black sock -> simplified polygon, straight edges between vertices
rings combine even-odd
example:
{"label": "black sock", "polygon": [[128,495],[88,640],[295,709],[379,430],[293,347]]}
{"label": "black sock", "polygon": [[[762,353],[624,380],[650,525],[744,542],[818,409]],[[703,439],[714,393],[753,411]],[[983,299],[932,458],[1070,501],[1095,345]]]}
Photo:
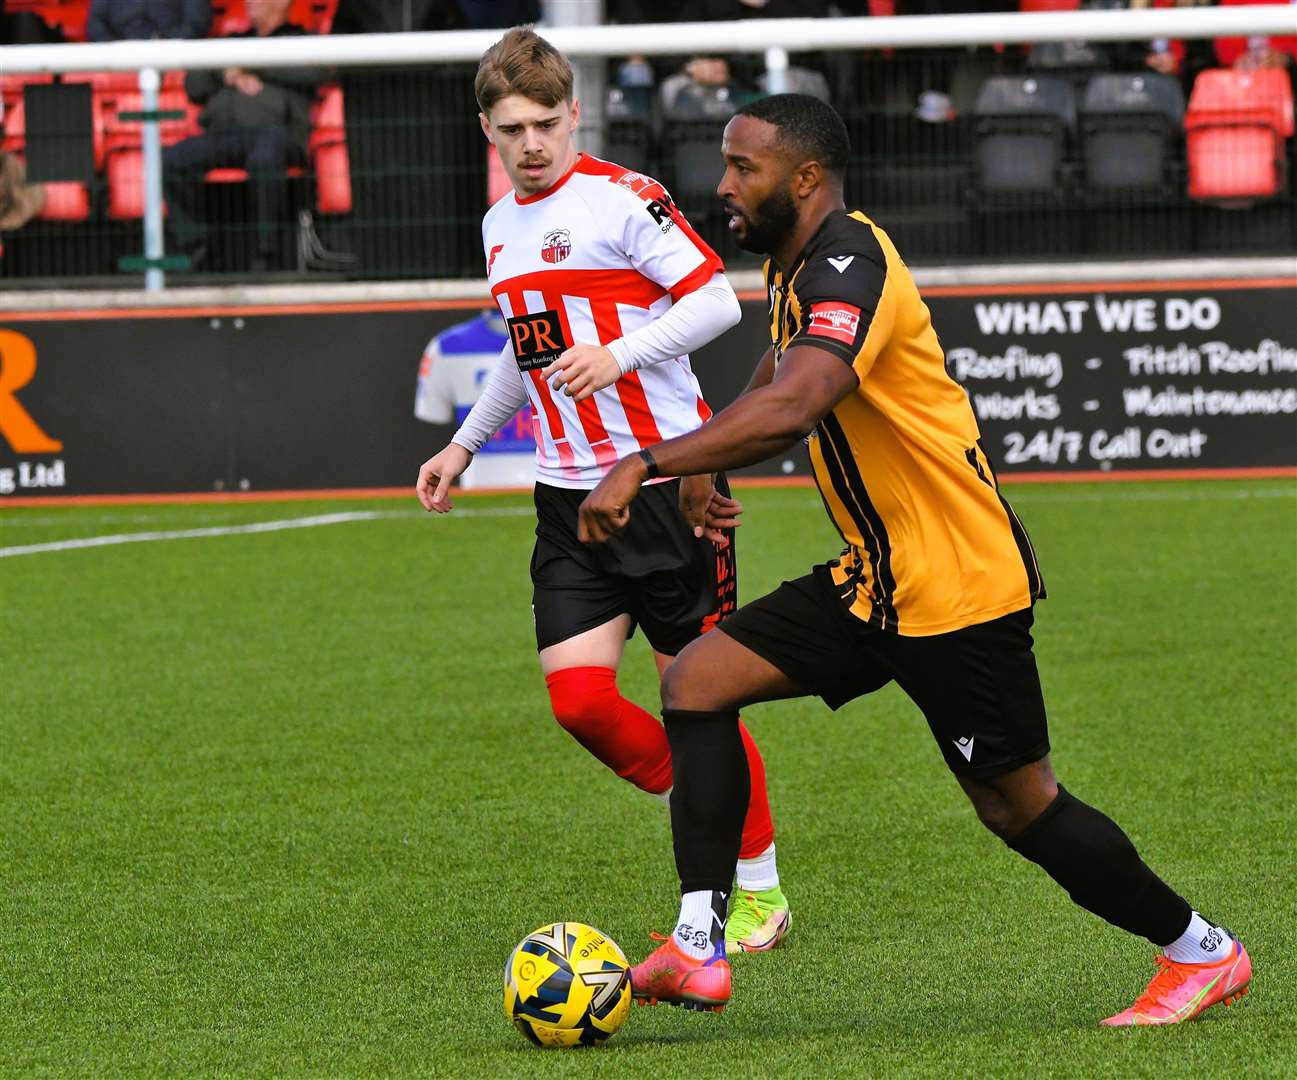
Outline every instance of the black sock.
{"label": "black sock", "polygon": [[1057,796],[1023,832],[1007,844],[1046,871],[1069,895],[1075,903],[1120,928],[1145,937],[1160,947],[1177,939],[1188,926],[1192,912],[1189,904],[1147,867],[1124,832],[1103,813],[1073,797],[1060,784]]}
{"label": "black sock", "polygon": [[703,890],[730,893],[750,794],[750,779],[747,760],[738,725],[738,712],[696,712],[667,709],[663,713],[664,725],[671,749],[673,779],[671,809],[674,849],[682,893]]}

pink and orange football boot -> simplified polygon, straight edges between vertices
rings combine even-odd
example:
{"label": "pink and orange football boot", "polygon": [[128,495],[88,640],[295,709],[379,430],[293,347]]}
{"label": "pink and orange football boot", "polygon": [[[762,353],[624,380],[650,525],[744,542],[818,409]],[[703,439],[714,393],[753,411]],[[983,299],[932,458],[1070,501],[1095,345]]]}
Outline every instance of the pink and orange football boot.
{"label": "pink and orange football boot", "polygon": [[730,999],[732,974],[722,946],[712,956],[701,960],[688,956],[677,945],[673,937],[652,933],[651,938],[662,943],[641,963],[631,969],[632,994],[639,1005],[666,1004],[701,1011],[721,1012]]}
{"label": "pink and orange football boot", "polygon": [[1156,957],[1158,971],[1145,990],[1129,1008],[1102,1021],[1105,1026],[1134,1026],[1175,1024],[1193,1019],[1210,1007],[1222,1001],[1228,1006],[1248,993],[1252,972],[1250,957],[1240,942],[1234,939],[1232,953],[1222,962],[1198,964],[1177,963],[1162,954]]}

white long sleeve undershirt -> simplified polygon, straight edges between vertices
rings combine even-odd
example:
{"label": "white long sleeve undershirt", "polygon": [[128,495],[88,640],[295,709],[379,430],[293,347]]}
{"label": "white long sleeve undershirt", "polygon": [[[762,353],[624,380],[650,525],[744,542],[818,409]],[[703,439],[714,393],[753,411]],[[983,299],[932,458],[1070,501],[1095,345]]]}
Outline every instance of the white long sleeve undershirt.
{"label": "white long sleeve undershirt", "polygon": [[706,284],[680,298],[672,307],[650,323],[608,345],[623,374],[685,355],[705,345],[738,323],[741,318],[741,308],[732,288],[724,274],[718,271]]}
{"label": "white long sleeve undershirt", "polygon": [[[682,297],[653,322],[607,345],[623,375],[640,368],[674,359],[698,349],[738,323],[741,318],[741,307],[724,273],[717,272],[706,284]],[[505,344],[479,398],[451,440],[474,454],[527,402],[528,398],[511,346]]]}
{"label": "white long sleeve undershirt", "polygon": [[502,349],[478,399],[459,428],[451,440],[474,454],[527,402],[528,397],[511,345],[506,344]]}

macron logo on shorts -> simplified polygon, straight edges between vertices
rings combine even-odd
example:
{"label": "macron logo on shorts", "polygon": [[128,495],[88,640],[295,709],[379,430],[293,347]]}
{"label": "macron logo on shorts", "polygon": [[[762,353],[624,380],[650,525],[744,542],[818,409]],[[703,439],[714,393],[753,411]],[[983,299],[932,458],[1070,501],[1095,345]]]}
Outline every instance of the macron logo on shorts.
{"label": "macron logo on shorts", "polygon": [[973,752],[975,736],[965,736],[954,740],[957,748],[966,760],[971,763],[971,759]]}
{"label": "macron logo on shorts", "polygon": [[812,305],[810,319],[807,329],[808,335],[826,337],[848,345],[853,345],[858,331],[861,311],[860,307],[840,302],[827,302]]}

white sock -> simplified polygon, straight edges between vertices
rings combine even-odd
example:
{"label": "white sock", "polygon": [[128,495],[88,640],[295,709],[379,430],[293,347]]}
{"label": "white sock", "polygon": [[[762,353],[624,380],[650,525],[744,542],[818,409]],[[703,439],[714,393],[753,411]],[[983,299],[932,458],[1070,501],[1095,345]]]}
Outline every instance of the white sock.
{"label": "white sock", "polygon": [[673,934],[676,945],[687,955],[700,960],[712,955],[719,944],[720,954],[724,956],[724,925],[729,893],[700,890],[682,894],[679,920]]}
{"label": "white sock", "polygon": [[661,800],[664,805],[669,809],[670,805],[670,799],[672,788],[668,787],[665,791],[658,793],[650,793],[655,798]]}
{"label": "white sock", "polygon": [[1165,955],[1174,962],[1198,964],[1220,962],[1229,957],[1234,945],[1233,940],[1223,928],[1215,927],[1194,911],[1187,929],[1181,936],[1164,948]]}
{"label": "white sock", "polygon": [[760,855],[750,859],[741,858],[737,861],[736,872],[737,887],[753,892],[759,892],[774,888],[780,884],[777,870],[775,845],[773,841]]}

